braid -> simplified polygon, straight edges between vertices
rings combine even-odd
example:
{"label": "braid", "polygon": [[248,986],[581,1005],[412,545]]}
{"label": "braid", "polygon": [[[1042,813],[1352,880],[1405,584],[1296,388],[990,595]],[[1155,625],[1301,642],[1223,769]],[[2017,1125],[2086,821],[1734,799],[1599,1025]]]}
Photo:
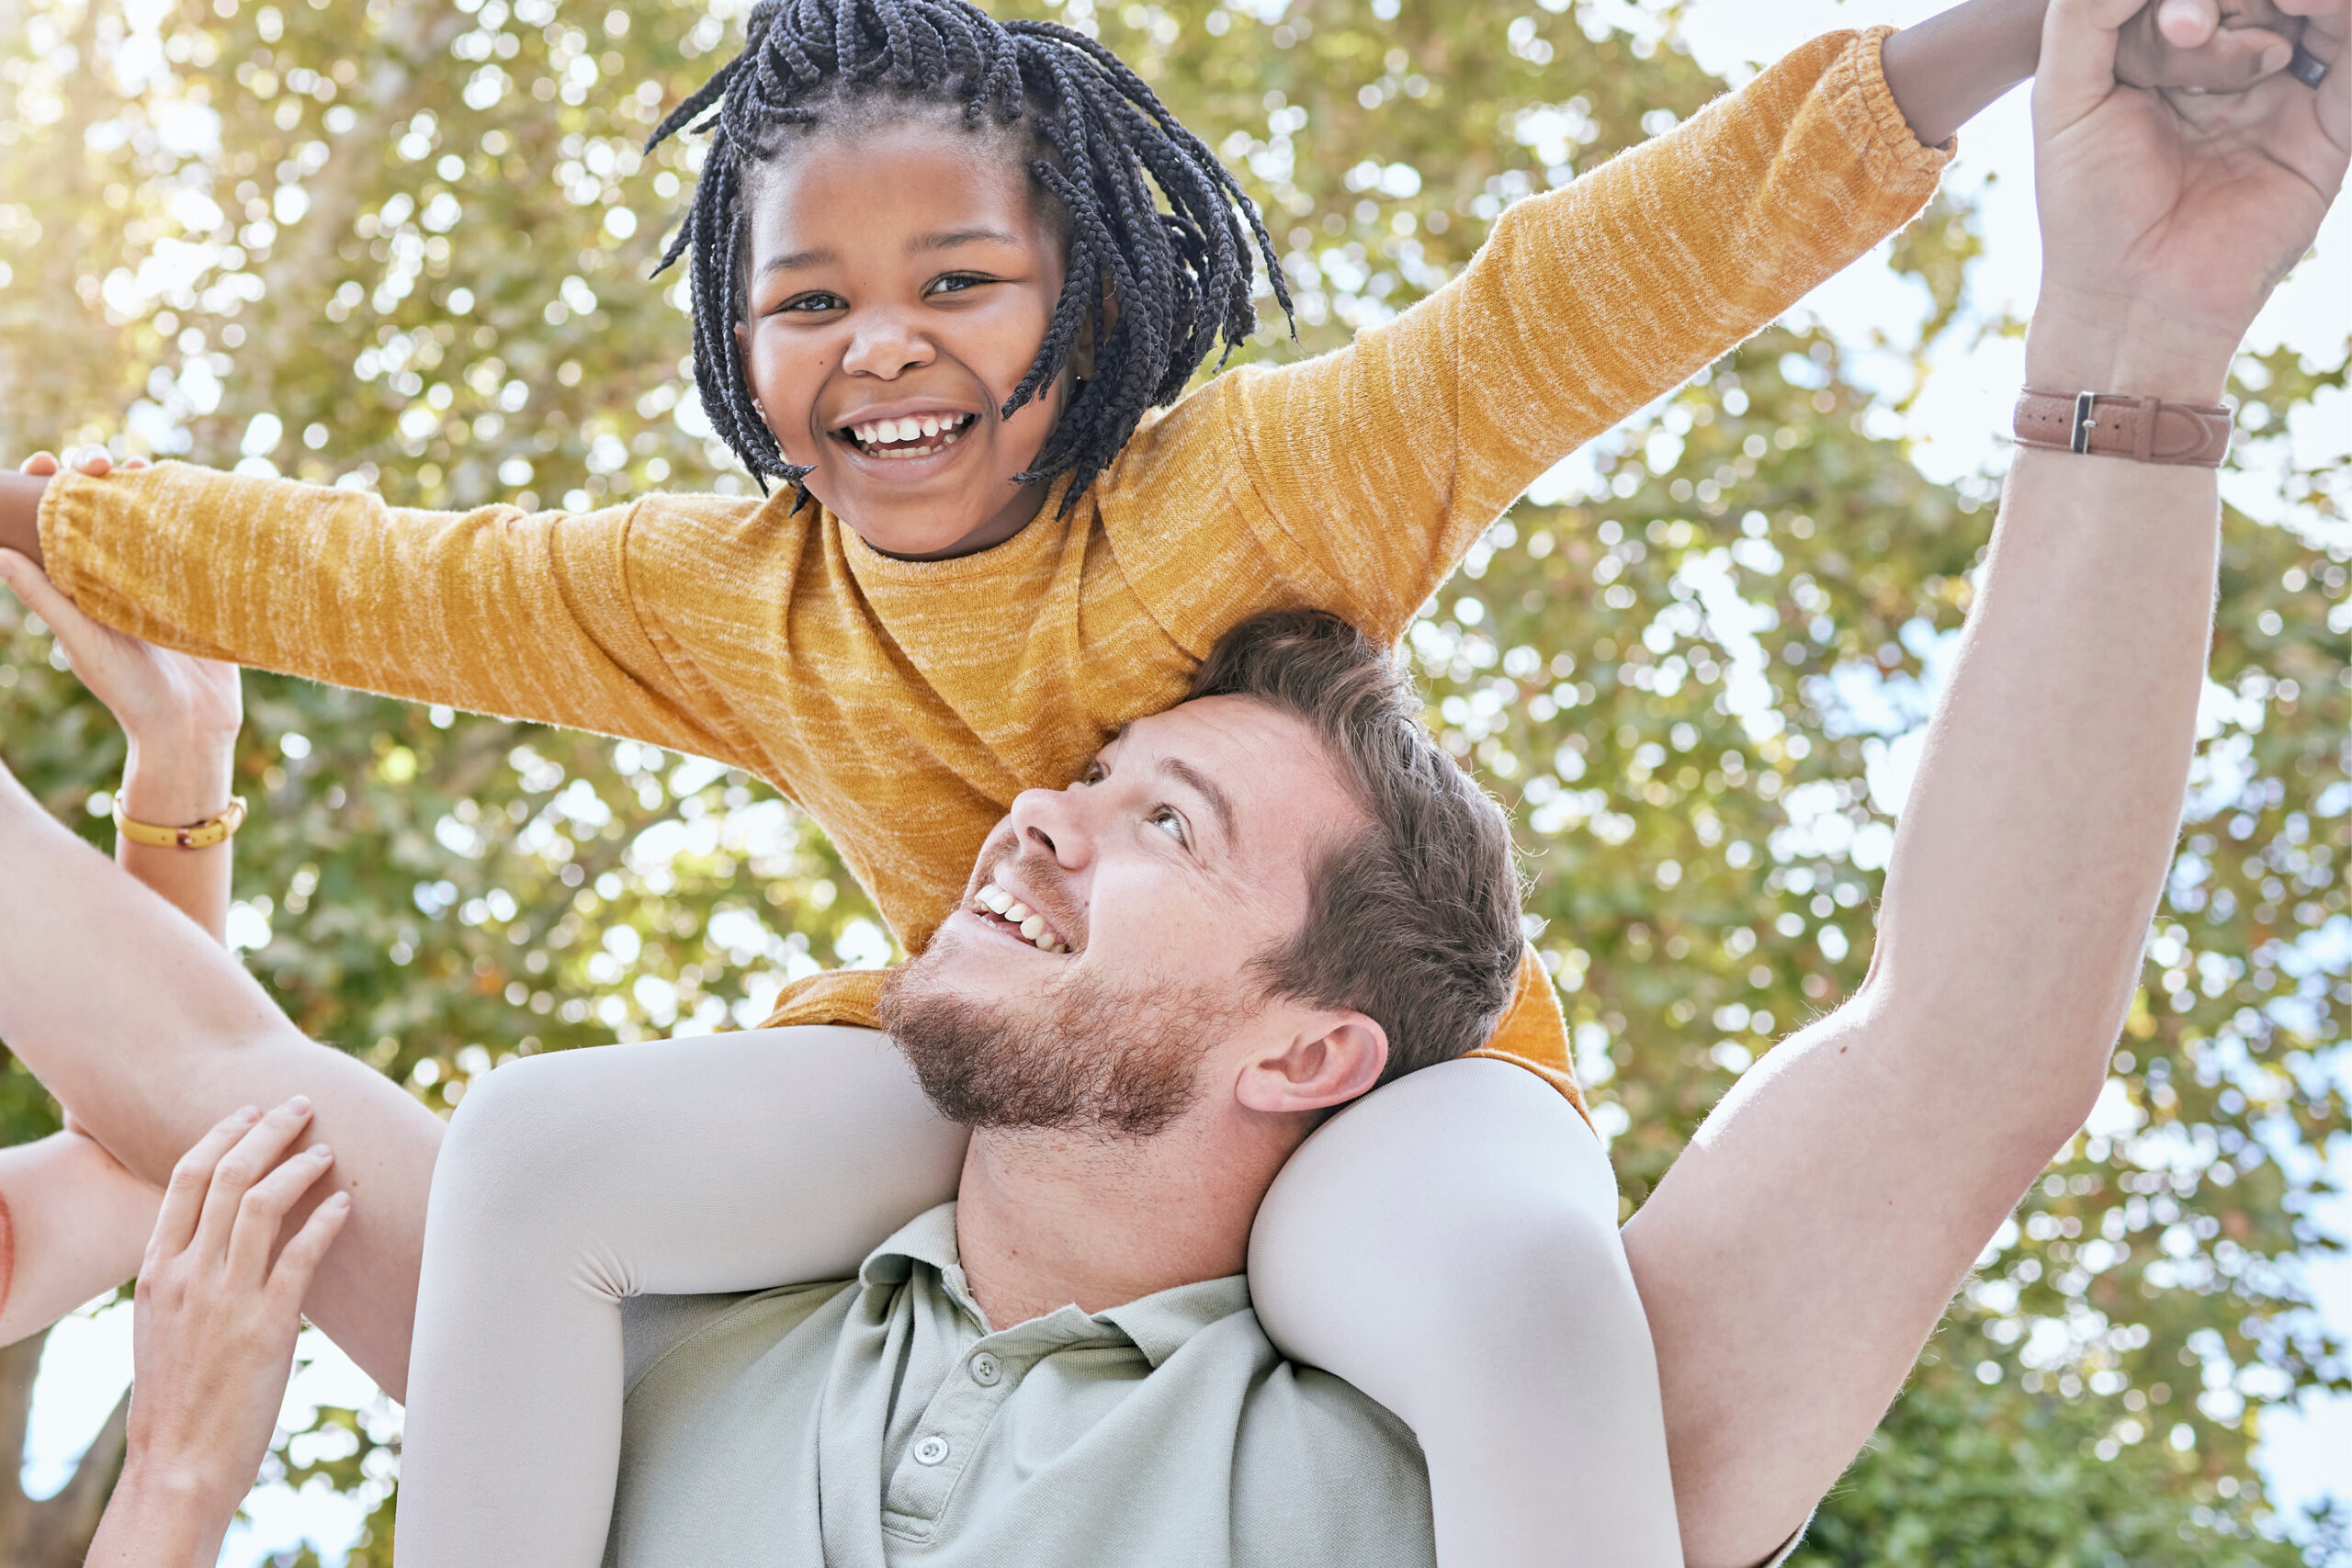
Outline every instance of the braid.
{"label": "braid", "polygon": [[1124,446],[1148,409],[1171,403],[1222,339],[1219,366],[1257,326],[1250,288],[1261,259],[1287,321],[1293,308],[1275,247],[1255,206],[1204,142],[1177,120],[1136,73],[1093,39],[1049,21],[1000,24],[967,0],[759,0],[748,20],[746,47],[660,123],[647,150],[686,130],[717,130],[706,172],[655,276],[690,254],[695,375],[712,426],[764,488],[770,477],[800,488],[809,469],[788,463],[753,401],[734,328],[747,318],[746,201],[752,172],[783,154],[782,129],[820,123],[825,112],[875,98],[958,107],[969,130],[1024,128],[1035,151],[1027,172],[1066,213],[1070,232],[1064,286],[1036,357],[999,412],[1008,418],[1059,377],[1082,332],[1091,331],[1099,375],[1080,384],[1021,483],[1072,475],[1065,513]]}

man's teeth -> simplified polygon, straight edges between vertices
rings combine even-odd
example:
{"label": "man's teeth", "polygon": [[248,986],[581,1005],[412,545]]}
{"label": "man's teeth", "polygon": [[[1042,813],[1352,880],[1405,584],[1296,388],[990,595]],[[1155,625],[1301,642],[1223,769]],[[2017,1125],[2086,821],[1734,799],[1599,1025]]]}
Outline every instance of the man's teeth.
{"label": "man's teeth", "polygon": [[862,423],[850,427],[850,434],[869,456],[890,457],[916,457],[933,454],[953,445],[969,426],[975,416],[964,414],[910,416]]}
{"label": "man's teeth", "polygon": [[1023,937],[1042,951],[1055,953],[1069,952],[1067,944],[1052,931],[1041,915],[1036,914],[1001,887],[991,882],[984,886],[975,897],[975,902],[1016,929]]}

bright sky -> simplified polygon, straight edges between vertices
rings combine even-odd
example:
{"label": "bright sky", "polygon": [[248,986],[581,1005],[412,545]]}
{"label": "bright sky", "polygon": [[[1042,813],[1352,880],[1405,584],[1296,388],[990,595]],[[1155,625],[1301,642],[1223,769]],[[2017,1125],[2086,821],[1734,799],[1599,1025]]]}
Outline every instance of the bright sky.
{"label": "bright sky", "polygon": [[[1971,275],[1971,311],[1984,321],[2028,314],[2035,290],[2040,254],[2032,208],[2030,129],[2023,91],[2014,93],[1968,129],[1946,187],[1979,205],[1987,253]],[[36,1394],[24,1479],[38,1495],[55,1489],[129,1381],[129,1308],[116,1308],[61,1324],[48,1346]],[[2021,376],[2021,352],[2014,340],[1993,339],[1977,345],[1950,342],[1934,357],[1908,424],[1920,468],[1938,479],[1998,468],[2010,403]],[[1811,36],[1832,28],[1914,21],[1940,7],[1936,0],[1689,0],[1683,32],[1704,65],[1727,73],[1770,60]],[[1859,372],[1888,391],[1905,391],[1927,297],[1871,257],[1830,282],[1801,307],[1857,350],[1883,344],[1886,352],[1865,356]],[[2352,335],[2352,202],[2339,202],[2313,254],[2280,289],[2251,334],[2255,349],[2290,344],[2318,364],[2339,364]],[[2341,1456],[2352,1453],[2352,1399],[2337,1398],[2267,1417],[2260,1459],[2278,1504],[2313,1503],[2331,1486],[2352,1506],[2352,1478]],[[300,1495],[281,1485],[260,1488],[250,1504],[253,1522],[232,1532],[221,1562],[246,1568],[309,1539],[334,1562],[355,1536],[362,1510],[317,1488]],[[377,1405],[373,1424],[381,1432],[398,1418],[362,1376],[314,1332],[303,1343],[311,1361],[288,1391],[288,1425],[304,1426],[314,1404]],[[2291,431],[2298,458],[2308,465],[2352,455],[2352,407],[2341,397],[2315,405]],[[2335,1332],[2352,1338],[2352,1258],[2312,1264],[2306,1274]],[[2282,507],[2252,476],[2235,482],[2230,499],[2252,515],[2278,520]],[[1896,802],[1908,788],[1898,741],[1893,777],[1872,773],[1873,795]],[[2336,1235],[2352,1236],[2352,1200],[2337,1199],[2320,1217]],[[2334,1151],[2339,1183],[2352,1188],[2352,1140]]]}

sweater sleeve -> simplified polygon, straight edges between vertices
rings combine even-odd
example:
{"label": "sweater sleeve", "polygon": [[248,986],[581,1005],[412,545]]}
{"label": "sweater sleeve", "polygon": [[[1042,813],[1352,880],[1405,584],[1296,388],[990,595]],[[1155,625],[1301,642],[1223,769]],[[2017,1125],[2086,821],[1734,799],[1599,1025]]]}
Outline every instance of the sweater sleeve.
{"label": "sweater sleeve", "polygon": [[415,701],[620,735],[735,761],[732,731],[650,637],[633,595],[628,542],[643,503],[585,513],[526,513],[507,505],[448,513],[394,508],[372,494],[168,464],[103,479],[62,475],[44,492],[39,518],[42,550],[53,580],[85,613],[116,628],[183,651]]}
{"label": "sweater sleeve", "polygon": [[1237,500],[1286,580],[1330,586],[1328,606],[1395,637],[1484,529],[1547,468],[1753,334],[1911,218],[1930,196],[1949,152],[1919,145],[1895,106],[1880,67],[1883,28],[1816,39],[1668,133],[1626,152],[1557,191],[1521,201],[1504,213],[1476,257],[1448,285],[1388,323],[1361,333],[1350,347],[1299,365],[1239,370],[1207,390],[1222,403]]}

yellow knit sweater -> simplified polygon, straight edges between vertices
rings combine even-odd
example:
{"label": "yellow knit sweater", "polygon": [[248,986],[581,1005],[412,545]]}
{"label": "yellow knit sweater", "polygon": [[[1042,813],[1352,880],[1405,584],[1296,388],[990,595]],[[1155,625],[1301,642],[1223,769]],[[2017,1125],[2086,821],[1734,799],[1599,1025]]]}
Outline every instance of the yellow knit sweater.
{"label": "yellow knit sweater", "polygon": [[[106,479],[62,479],[49,487],[39,521],[49,569],[77,604],[107,624],[180,649],[416,700],[621,735],[724,761],[768,780],[814,815],[911,952],[956,904],[982,839],[1023,788],[1064,785],[1120,725],[1169,705],[1222,631],[1271,607],[1322,606],[1392,640],[1521,490],[1572,450],[1687,378],[1890,233],[1924,205],[1947,154],[1917,144],[1894,105],[1879,65],[1880,31],[1817,39],[1676,130],[1505,214],[1464,274],[1410,310],[1324,357],[1219,375],[1141,430],[1067,518],[1058,491],[1015,538],[966,558],[914,563],[880,556],[831,514],[774,499],[657,495],[588,514],[403,511],[369,495],[171,465]],[[1577,1099],[1556,997],[1532,963],[1488,1052],[1532,1066]],[[876,976],[840,973],[800,983],[771,1022],[872,1021]]]}

